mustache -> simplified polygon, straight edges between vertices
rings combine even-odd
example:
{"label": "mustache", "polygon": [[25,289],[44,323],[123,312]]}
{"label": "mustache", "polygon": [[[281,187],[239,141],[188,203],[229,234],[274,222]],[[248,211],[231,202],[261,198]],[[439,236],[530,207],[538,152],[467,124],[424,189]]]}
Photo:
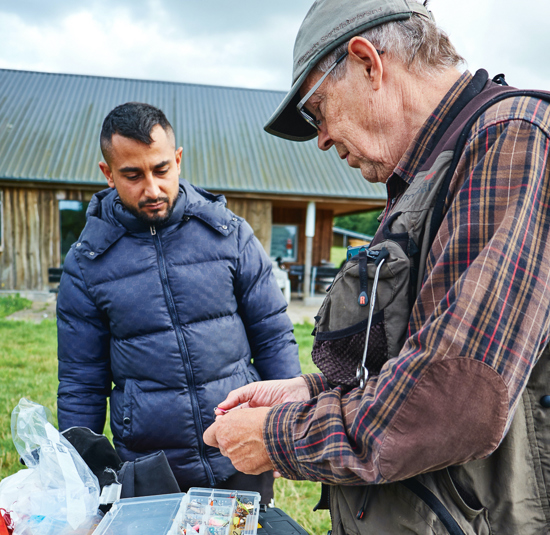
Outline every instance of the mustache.
{"label": "mustache", "polygon": [[161,202],[165,202],[169,204],[170,204],[170,199],[166,196],[162,196],[155,199],[147,199],[138,202],[138,208],[142,208],[148,205],[153,205],[157,204]]}

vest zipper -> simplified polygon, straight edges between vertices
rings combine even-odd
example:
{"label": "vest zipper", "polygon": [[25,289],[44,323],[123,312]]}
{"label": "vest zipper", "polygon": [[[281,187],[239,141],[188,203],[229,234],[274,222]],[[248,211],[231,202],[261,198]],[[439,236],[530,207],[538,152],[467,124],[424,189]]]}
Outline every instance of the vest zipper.
{"label": "vest zipper", "polygon": [[365,488],[361,507],[360,508],[356,515],[357,520],[362,520],[366,511],[368,499],[371,487],[367,485]]}
{"label": "vest zipper", "polygon": [[216,482],[212,468],[206,458],[205,449],[205,445],[202,438],[204,431],[201,418],[198,398],[191,365],[189,355],[178,318],[177,312],[172,293],[169,285],[165,261],[162,249],[162,244],[154,226],[150,227],[157,255],[162,285],[172,323],[173,324],[185,371],[193,413],[193,418],[199,446],[199,455],[207,476],[210,486],[214,487]]}

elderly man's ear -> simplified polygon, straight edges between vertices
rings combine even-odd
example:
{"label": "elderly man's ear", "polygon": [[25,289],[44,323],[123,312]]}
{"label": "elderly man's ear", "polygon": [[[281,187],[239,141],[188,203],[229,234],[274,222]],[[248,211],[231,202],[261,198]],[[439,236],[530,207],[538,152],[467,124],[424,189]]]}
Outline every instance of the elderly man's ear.
{"label": "elderly man's ear", "polygon": [[372,43],[366,39],[355,35],[350,41],[348,47],[349,56],[347,61],[357,62],[361,65],[364,73],[368,78],[372,87],[375,91],[379,89],[382,83],[383,65],[380,56]]}

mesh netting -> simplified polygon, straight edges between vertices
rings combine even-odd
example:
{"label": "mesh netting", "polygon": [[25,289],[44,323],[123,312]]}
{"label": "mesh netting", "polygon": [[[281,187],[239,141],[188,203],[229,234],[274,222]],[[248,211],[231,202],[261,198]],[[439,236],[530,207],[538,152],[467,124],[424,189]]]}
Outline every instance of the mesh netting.
{"label": "mesh netting", "polygon": [[[336,340],[313,341],[312,359],[330,383],[352,386],[357,386],[359,383],[356,377],[357,368],[362,359],[364,349],[366,331]],[[369,346],[366,361],[366,366],[370,375],[377,375],[388,357],[387,343],[384,322],[380,322],[372,326],[369,339]]]}

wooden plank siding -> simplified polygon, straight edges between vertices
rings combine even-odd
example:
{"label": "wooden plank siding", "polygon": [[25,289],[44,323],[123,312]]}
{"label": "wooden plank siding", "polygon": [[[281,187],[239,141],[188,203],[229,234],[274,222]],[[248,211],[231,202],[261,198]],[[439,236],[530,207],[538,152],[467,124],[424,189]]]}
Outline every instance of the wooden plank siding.
{"label": "wooden plank siding", "polygon": [[0,290],[48,290],[48,267],[60,267],[60,225],[58,199],[81,200],[89,193],[76,190],[45,189],[22,187],[2,187],[3,195],[3,234],[4,242],[3,249],[0,253]]}
{"label": "wooden plank siding", "polygon": [[[315,235],[313,240],[312,265],[320,265],[323,261],[326,262],[330,261],[330,252],[332,244],[332,234],[333,210],[328,210],[317,208],[316,215]],[[305,264],[305,234],[306,208],[297,207],[295,208],[276,206],[273,209],[273,224],[290,224],[298,226],[298,255],[297,264]]]}
{"label": "wooden plank siding", "polygon": [[254,231],[255,234],[266,251],[269,255],[271,244],[272,218],[272,202],[263,200],[251,199],[242,199],[231,197],[227,197],[227,204],[228,208],[237,215],[246,219]]}
{"label": "wooden plank siding", "polygon": [[[59,200],[70,200],[89,201],[94,191],[89,188],[83,190],[23,185],[14,186],[2,184],[0,189],[3,193],[3,248],[0,252],[0,290],[23,290],[46,291],[53,285],[48,284],[48,267],[59,267],[61,262],[60,241],[60,223]],[[244,198],[231,195],[227,197],[229,208],[235,213],[248,221],[265,250],[269,255],[271,243],[272,224],[290,224],[298,226],[298,264],[305,264],[305,235],[306,203],[302,201],[298,206],[287,203],[283,206],[280,198],[275,202],[270,199]],[[319,265],[324,261],[329,261],[332,242],[332,224],[334,212],[332,209],[321,209],[322,205],[318,203],[316,217],[316,231],[313,244],[313,265]]]}

